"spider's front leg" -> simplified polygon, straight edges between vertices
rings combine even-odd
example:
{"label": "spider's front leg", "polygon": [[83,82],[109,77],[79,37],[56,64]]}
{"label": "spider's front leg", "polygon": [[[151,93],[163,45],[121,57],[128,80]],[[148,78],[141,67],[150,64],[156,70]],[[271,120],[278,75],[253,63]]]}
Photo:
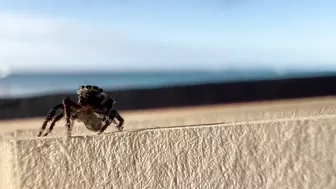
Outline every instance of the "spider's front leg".
{"label": "spider's front leg", "polygon": [[115,102],[115,100],[114,99],[110,97],[106,97],[100,104],[98,108],[99,111],[101,111],[105,110],[104,115],[103,122],[105,122],[108,118],[111,111]]}
{"label": "spider's front leg", "polygon": [[104,109],[106,110],[104,114],[103,123],[102,128],[98,131],[98,135],[99,134],[103,133],[106,129],[111,123],[114,119],[115,118],[119,121],[119,125],[115,125],[117,126],[119,130],[123,130],[124,119],[121,117],[117,110],[113,109],[113,105],[115,102],[113,98],[109,97],[110,98],[106,98],[101,104],[99,108],[100,110]]}
{"label": "spider's front leg", "polygon": [[120,131],[123,130],[124,119],[122,118],[116,109],[112,109],[109,114],[107,119],[103,122],[103,124],[101,128],[98,132],[98,134],[102,134],[106,129],[112,122],[114,119],[115,118],[119,121],[119,125],[116,125]]}
{"label": "spider's front leg", "polygon": [[48,123],[49,122],[53,119],[56,114],[57,110],[62,110],[63,112],[63,104],[59,104],[55,106],[48,112],[48,113],[46,118],[42,125],[42,126],[37,136],[40,137],[45,130]]}
{"label": "spider's front leg", "polygon": [[[51,123],[48,130],[47,131],[43,136],[46,136],[51,133],[55,125],[60,119],[64,117],[64,112],[62,112],[56,116]],[[63,107],[63,104],[62,105]]]}
{"label": "spider's front leg", "polygon": [[81,107],[80,105],[79,105],[75,102],[68,98],[64,98],[63,103],[64,109],[64,113],[66,121],[67,132],[67,136],[70,137],[71,135],[72,128],[71,121],[71,113],[72,111],[76,111],[82,108]]}

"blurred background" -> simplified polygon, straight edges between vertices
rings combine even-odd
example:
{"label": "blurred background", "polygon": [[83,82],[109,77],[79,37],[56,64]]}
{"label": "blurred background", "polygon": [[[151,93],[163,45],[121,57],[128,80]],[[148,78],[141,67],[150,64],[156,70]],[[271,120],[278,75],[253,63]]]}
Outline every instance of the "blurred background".
{"label": "blurred background", "polygon": [[45,1],[39,0],[14,0],[8,1],[0,0],[0,119],[10,119],[27,117],[44,116],[51,107],[67,96],[75,99],[76,91],[79,86],[88,84],[101,86],[113,96],[118,92],[116,107],[122,110],[228,103],[239,101],[260,100],[314,96],[333,95],[336,69],[336,24],[336,2],[323,0],[275,0],[271,1],[255,0],[168,0],[164,1],[144,0],[56,0]]}

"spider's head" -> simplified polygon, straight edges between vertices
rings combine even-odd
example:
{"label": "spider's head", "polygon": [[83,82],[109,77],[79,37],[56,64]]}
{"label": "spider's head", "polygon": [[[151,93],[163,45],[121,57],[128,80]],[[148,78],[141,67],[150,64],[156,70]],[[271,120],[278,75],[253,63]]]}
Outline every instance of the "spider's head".
{"label": "spider's head", "polygon": [[87,86],[82,86],[77,90],[78,100],[78,104],[82,106],[85,106],[90,105],[94,103],[98,100],[100,100],[100,94],[103,93],[103,89],[99,88],[100,87],[89,85],[85,85]]}

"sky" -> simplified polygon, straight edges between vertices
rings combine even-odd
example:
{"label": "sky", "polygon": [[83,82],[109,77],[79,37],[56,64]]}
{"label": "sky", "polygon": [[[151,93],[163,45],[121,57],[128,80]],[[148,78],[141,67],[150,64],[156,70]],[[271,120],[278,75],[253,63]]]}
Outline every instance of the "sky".
{"label": "sky", "polygon": [[39,0],[0,0],[0,72],[11,71],[60,71],[101,70],[122,71],[184,69],[204,69],[215,70],[233,68],[265,68],[284,69],[288,68],[311,69],[336,69],[336,1],[316,0],[169,0],[74,0],[70,1],[62,0],[51,0],[47,1]]}

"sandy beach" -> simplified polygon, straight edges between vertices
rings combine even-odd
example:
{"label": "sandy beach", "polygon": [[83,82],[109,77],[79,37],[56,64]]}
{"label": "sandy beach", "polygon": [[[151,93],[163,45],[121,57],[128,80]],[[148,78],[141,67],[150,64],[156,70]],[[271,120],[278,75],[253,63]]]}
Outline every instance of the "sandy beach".
{"label": "sandy beach", "polygon": [[[125,120],[125,130],[132,130],[148,128],[165,127],[187,125],[192,125],[214,123],[227,123],[239,121],[257,120],[264,119],[278,119],[292,117],[302,117],[336,113],[336,97],[326,97],[322,98],[310,98],[294,100],[269,101],[263,102],[242,103],[229,105],[222,105],[204,106],[180,108],[159,109],[135,111],[120,111]],[[0,122],[0,133],[8,132],[12,132],[16,130],[32,130],[37,130],[41,127],[44,117],[39,118],[19,119]],[[64,119],[63,119],[55,125],[55,130],[64,129]],[[79,130],[85,131],[82,124],[76,123],[74,127],[79,127]],[[112,125],[106,132],[116,130]]]}

